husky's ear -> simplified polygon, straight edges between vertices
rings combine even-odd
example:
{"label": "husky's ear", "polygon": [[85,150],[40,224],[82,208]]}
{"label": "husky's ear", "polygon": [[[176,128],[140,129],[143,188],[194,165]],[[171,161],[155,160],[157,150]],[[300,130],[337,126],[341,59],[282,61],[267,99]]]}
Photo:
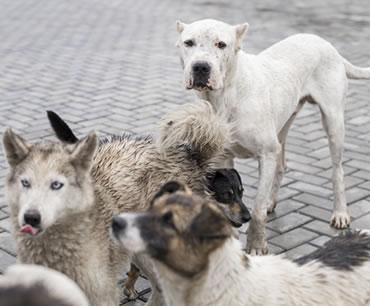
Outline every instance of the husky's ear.
{"label": "husky's ear", "polygon": [[95,132],[90,132],[88,136],[84,138],[76,144],[72,152],[71,151],[72,163],[79,169],[83,169],[81,170],[86,171],[91,168],[92,160],[98,145],[98,140],[97,136]]}
{"label": "husky's ear", "polygon": [[182,191],[190,195],[191,193],[191,191],[186,185],[176,181],[170,181],[163,185],[159,191],[155,194],[151,202],[151,206],[154,202],[154,201],[161,197],[165,194],[170,194],[174,193],[178,191]]}
{"label": "husky's ear", "polygon": [[196,216],[191,224],[190,229],[191,233],[197,237],[201,239],[224,239],[228,237],[232,234],[232,230],[231,225],[224,214],[211,204],[204,204],[200,213]]}
{"label": "husky's ear", "polygon": [[4,133],[3,138],[3,144],[6,155],[8,162],[11,167],[15,167],[18,164],[26,157],[29,152],[30,148],[30,145],[21,137],[14,133],[13,132],[12,130],[8,128]]}

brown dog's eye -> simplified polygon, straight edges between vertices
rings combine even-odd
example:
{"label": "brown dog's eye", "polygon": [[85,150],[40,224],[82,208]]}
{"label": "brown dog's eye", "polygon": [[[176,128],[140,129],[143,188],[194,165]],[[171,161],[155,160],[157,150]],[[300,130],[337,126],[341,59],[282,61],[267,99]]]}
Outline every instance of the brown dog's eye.
{"label": "brown dog's eye", "polygon": [[227,45],[225,45],[227,44],[221,41],[216,44],[219,49],[223,49],[226,48]]}
{"label": "brown dog's eye", "polygon": [[224,198],[226,199],[230,199],[232,197],[232,193],[230,192],[228,192],[224,194]]}
{"label": "brown dog's eye", "polygon": [[193,40],[187,40],[184,42],[185,46],[189,47],[193,47],[195,45]]}

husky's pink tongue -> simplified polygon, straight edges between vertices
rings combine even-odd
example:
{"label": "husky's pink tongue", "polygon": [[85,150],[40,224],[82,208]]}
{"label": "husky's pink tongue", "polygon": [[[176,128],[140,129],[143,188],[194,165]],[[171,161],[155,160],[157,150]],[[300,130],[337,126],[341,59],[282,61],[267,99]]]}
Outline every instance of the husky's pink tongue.
{"label": "husky's pink tongue", "polygon": [[29,233],[27,234],[36,235],[39,231],[39,229],[35,228],[28,224],[24,225],[20,230],[20,232]]}

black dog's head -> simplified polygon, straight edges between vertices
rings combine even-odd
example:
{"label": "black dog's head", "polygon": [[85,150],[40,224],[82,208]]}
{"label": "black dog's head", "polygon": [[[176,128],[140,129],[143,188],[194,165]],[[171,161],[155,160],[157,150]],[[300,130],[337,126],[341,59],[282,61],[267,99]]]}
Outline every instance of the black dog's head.
{"label": "black dog's head", "polygon": [[215,171],[207,175],[210,192],[211,191],[215,199],[220,205],[226,215],[234,227],[240,227],[244,223],[248,222],[251,218],[249,211],[245,205],[242,200],[243,194],[243,187],[240,175],[235,169],[222,168],[220,169],[215,169]]}

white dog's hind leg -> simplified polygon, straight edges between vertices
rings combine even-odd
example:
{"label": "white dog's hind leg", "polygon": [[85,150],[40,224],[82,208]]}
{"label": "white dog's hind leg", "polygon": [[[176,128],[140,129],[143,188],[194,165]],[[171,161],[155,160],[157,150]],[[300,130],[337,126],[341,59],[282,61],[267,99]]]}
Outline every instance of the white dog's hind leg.
{"label": "white dog's hind leg", "polygon": [[268,253],[268,249],[265,230],[265,226],[267,219],[267,212],[270,199],[276,170],[279,162],[281,152],[281,148],[279,144],[275,152],[269,152],[260,156],[259,161],[259,166],[260,176],[258,189],[255,203],[255,207],[252,213],[252,219],[249,226],[247,238],[247,253],[254,255],[263,255]]}
{"label": "white dog's hind leg", "polygon": [[276,170],[273,183],[270,200],[268,206],[268,213],[272,213],[274,210],[277,204],[278,200],[278,196],[283,175],[285,171],[286,166],[285,153],[285,139],[284,141],[281,145],[281,151],[279,161]]}

